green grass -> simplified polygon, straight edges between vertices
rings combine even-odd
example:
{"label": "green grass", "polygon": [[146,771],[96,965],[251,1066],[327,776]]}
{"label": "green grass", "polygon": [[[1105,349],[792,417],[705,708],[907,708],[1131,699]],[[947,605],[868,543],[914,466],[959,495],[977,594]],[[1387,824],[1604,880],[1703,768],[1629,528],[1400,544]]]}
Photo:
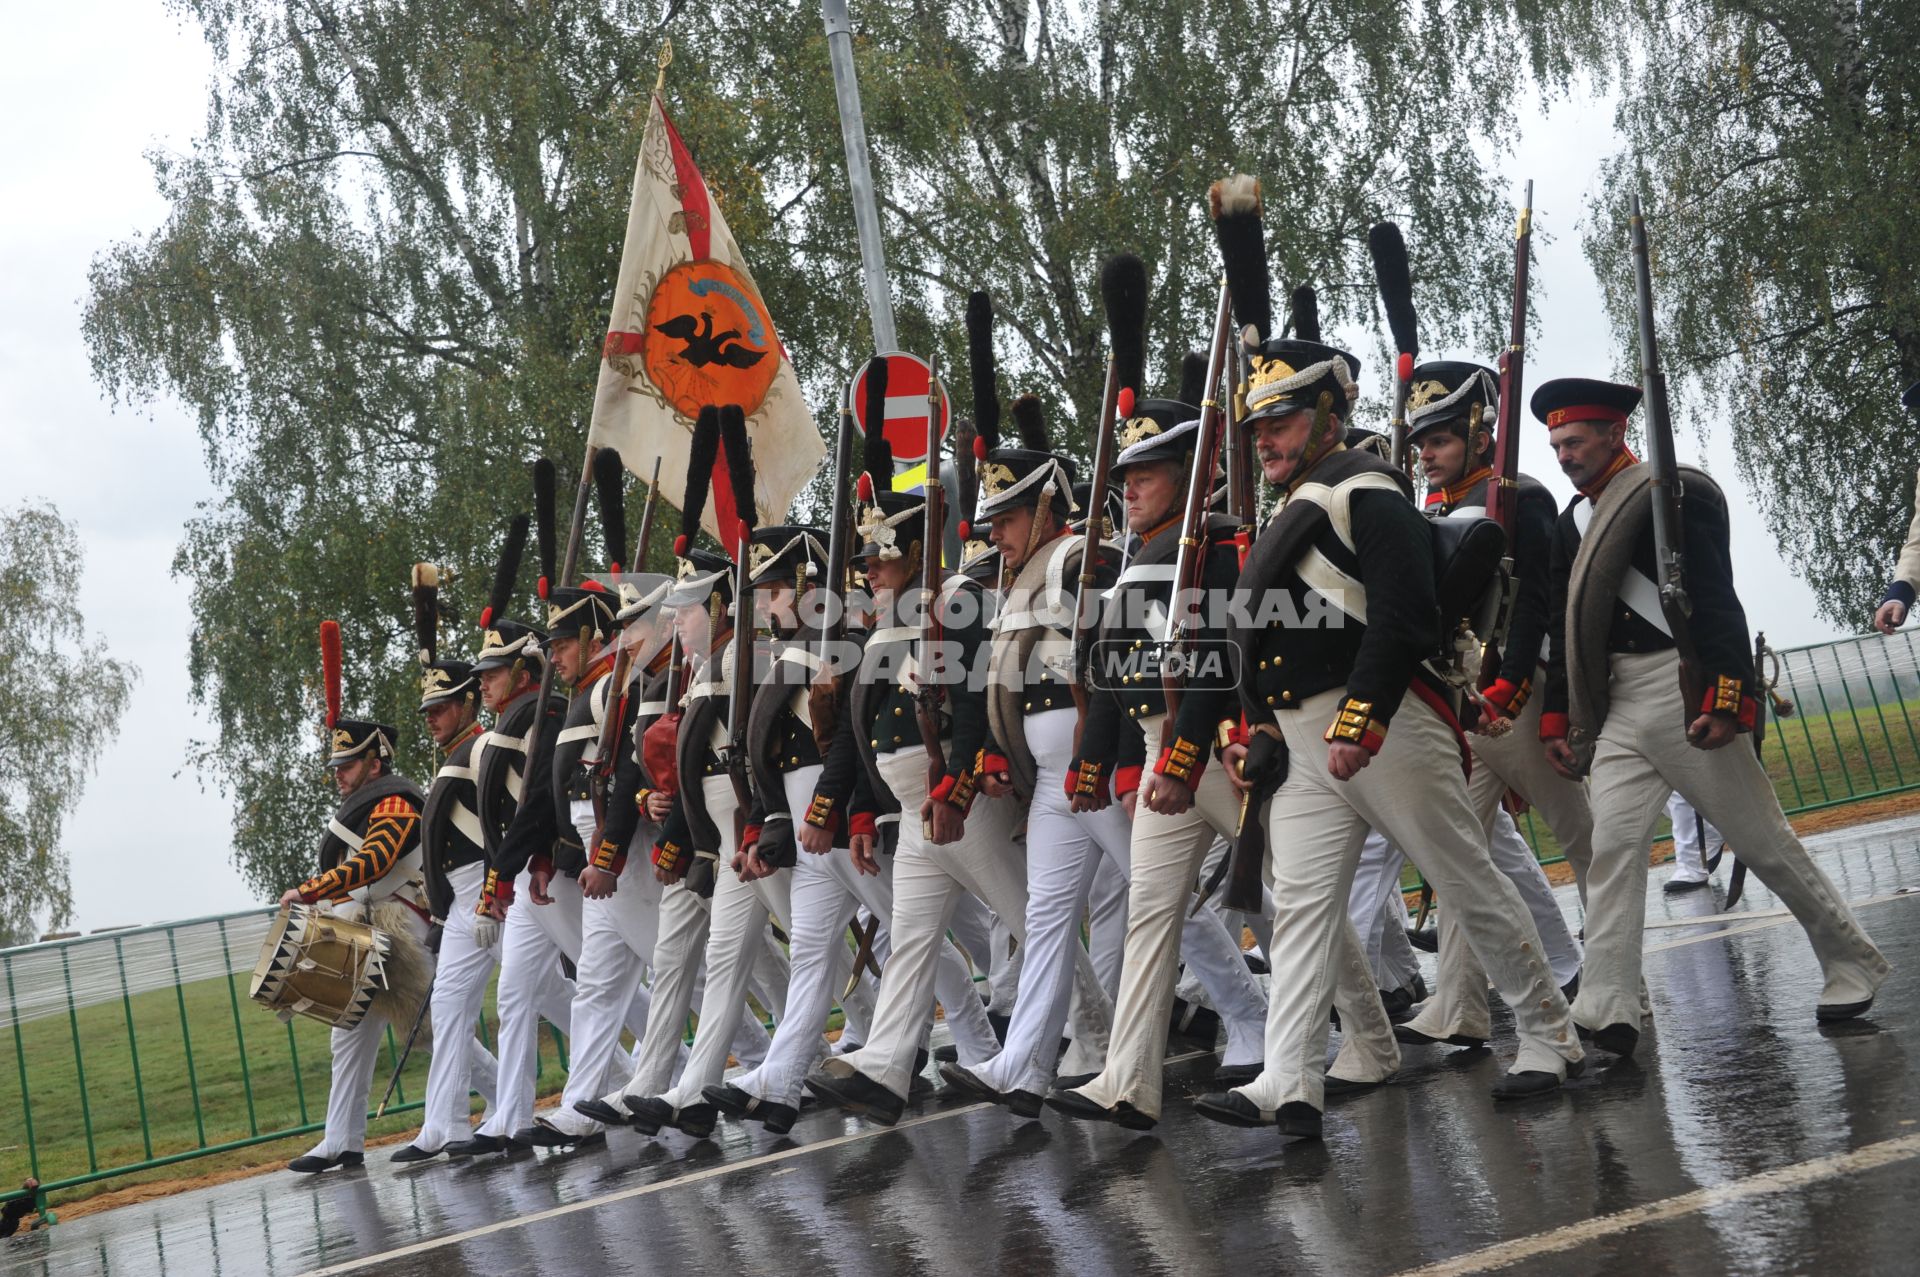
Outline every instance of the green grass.
{"label": "green grass", "polygon": [[[246,973],[232,977],[238,1000],[238,1028],[227,981],[214,979],[81,1008],[74,1014],[31,1020],[13,1030],[0,1030],[0,1114],[22,1114],[20,1055],[24,1053],[39,1178],[43,1183],[295,1127],[324,1120],[330,1066],[327,1026],[301,1017],[286,1025],[245,997]],[[57,1193],[56,1202],[141,1182],[286,1160],[310,1147],[317,1136],[306,1133],[280,1141],[202,1157]],[[24,1119],[10,1115],[0,1136],[0,1185],[15,1186],[33,1172]],[[539,1088],[542,1095],[563,1086],[564,1076],[551,1034],[542,1033]],[[429,1057],[418,1051],[410,1057],[393,1105],[420,1098]],[[418,1127],[417,1109],[370,1123],[369,1138]],[[403,1032],[394,1034],[377,1070],[373,1104],[385,1085]],[[492,1024],[492,989],[486,1000],[489,1030]],[[182,1002],[192,1051],[182,1028]]]}
{"label": "green grass", "polygon": [[[1920,700],[1878,702],[1862,687],[1850,706],[1844,696],[1822,698],[1808,688],[1809,705],[1799,706],[1795,716],[1778,720],[1769,713],[1762,758],[1784,810],[1790,815],[1807,809],[1871,797],[1920,783]],[[1529,813],[1515,819],[1543,863],[1560,857],[1560,845],[1546,822]],[[1652,840],[1656,843],[1671,838],[1670,823],[1662,814]],[[1409,865],[1403,873],[1403,887],[1418,888],[1418,873]],[[1751,748],[1749,736],[1726,748]]]}

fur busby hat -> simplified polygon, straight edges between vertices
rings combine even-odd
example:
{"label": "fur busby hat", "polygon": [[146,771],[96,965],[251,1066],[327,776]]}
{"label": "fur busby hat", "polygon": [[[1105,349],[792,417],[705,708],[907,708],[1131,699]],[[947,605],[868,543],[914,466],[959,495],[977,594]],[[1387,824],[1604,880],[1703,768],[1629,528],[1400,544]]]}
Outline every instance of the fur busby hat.
{"label": "fur busby hat", "polygon": [[510,618],[506,614],[512,602],[529,529],[529,519],[523,513],[510,522],[497,565],[488,607],[481,613],[482,646],[472,666],[476,674],[489,669],[518,665],[539,669],[544,659],[539,647],[546,635],[536,626]]}
{"label": "fur busby hat", "polygon": [[691,440],[685,494],[681,506],[681,530],[674,543],[676,562],[675,584],[665,600],[667,606],[707,605],[717,597],[724,607],[732,598],[731,561],[724,555],[694,545],[719,459],[720,439],[720,409],[706,405],[698,415]]}
{"label": "fur busby hat", "polygon": [[1052,452],[1043,407],[1037,395],[1022,395],[1010,408],[1021,440],[1020,448],[999,445],[999,408],[993,368],[992,341],[993,314],[990,299],[983,291],[970,295],[967,318],[975,400],[977,498],[970,525],[975,530],[999,513],[1021,507],[1053,508],[1055,502],[1064,503],[1063,518],[1075,511],[1070,495],[1075,473],[1070,459]]}
{"label": "fur busby hat", "polygon": [[1593,422],[1610,425],[1626,423],[1643,396],[1640,387],[1583,378],[1561,378],[1545,382],[1536,389],[1530,399],[1530,409],[1536,417],[1550,429],[1580,422]]}
{"label": "fur busby hat", "polygon": [[422,562],[414,564],[411,588],[418,656],[422,666],[420,710],[451,701],[471,701],[477,699],[478,683],[472,665],[463,661],[439,658],[437,649],[439,568],[432,563]]}
{"label": "fur busby hat", "polygon": [[343,645],[340,627],[336,620],[321,621],[319,630],[325,707],[325,725],[329,741],[328,766],[335,769],[371,755],[391,764],[398,735],[397,727],[372,721],[350,719],[343,716]]}
{"label": "fur busby hat", "polygon": [[1490,432],[1498,404],[1498,377],[1492,369],[1466,361],[1430,361],[1413,367],[1407,404],[1407,441],[1417,443],[1423,435],[1440,428],[1470,442],[1470,433],[1483,427]]}
{"label": "fur busby hat", "polygon": [[1329,397],[1329,411],[1345,418],[1357,396],[1358,358],[1321,343],[1316,298],[1311,289],[1303,288],[1294,292],[1293,338],[1277,335],[1273,329],[1270,273],[1267,265],[1261,193],[1258,180],[1243,173],[1215,182],[1209,192],[1210,210],[1246,358],[1247,379],[1242,388],[1248,421],[1316,408],[1323,393]]}

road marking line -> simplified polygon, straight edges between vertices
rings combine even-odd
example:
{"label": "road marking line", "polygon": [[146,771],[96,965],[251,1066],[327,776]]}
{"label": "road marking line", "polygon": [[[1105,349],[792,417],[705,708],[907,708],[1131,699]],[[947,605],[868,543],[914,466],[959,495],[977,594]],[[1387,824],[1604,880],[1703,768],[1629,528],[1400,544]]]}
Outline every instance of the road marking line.
{"label": "road marking line", "polygon": [[[1784,905],[1755,910],[1736,910],[1684,918],[1649,919],[1645,924],[1645,929],[1681,929],[1699,926],[1711,926],[1774,918],[1786,918],[1792,915]],[[1902,888],[1883,894],[1846,902],[1851,909],[1898,899],[1920,899],[1920,893],[1910,888]]]}
{"label": "road marking line", "polygon": [[[906,1120],[889,1127],[869,1126],[854,1132],[812,1143],[645,1184],[432,1239],[372,1255],[309,1271],[302,1277],[328,1277],[367,1270],[389,1262],[477,1239],[482,1237],[675,1188],[700,1183],[745,1170],[774,1165],[813,1153],[862,1141],[893,1132],[994,1108],[992,1103],[982,1102]],[[1212,1051],[1191,1051],[1167,1058],[1168,1065],[1212,1055]]]}
{"label": "road marking line", "polygon": [[1567,1251],[1604,1237],[1758,1197],[1802,1188],[1825,1180],[1862,1173],[1920,1156],[1920,1133],[1866,1145],[1851,1152],[1806,1161],[1526,1237],[1499,1243],[1447,1260],[1401,1273],[1400,1277],[1454,1277],[1497,1270],[1536,1257]]}

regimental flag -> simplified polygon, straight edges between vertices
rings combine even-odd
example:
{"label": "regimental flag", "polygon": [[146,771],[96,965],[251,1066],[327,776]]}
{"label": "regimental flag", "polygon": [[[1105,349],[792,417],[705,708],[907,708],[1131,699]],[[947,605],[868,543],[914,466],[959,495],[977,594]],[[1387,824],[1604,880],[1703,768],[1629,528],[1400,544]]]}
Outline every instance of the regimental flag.
{"label": "regimental flag", "polygon": [[[785,522],[789,505],[816,470],[826,450],[774,325],[718,206],[656,94],[653,99],[636,166],[627,232],[589,433],[590,445],[616,448],[627,468],[644,478],[658,456],[662,475],[686,474],[693,426],[702,406],[738,404],[745,414],[757,473],[755,496],[759,526]],[[712,535],[734,527],[736,516],[723,453],[701,526]]]}

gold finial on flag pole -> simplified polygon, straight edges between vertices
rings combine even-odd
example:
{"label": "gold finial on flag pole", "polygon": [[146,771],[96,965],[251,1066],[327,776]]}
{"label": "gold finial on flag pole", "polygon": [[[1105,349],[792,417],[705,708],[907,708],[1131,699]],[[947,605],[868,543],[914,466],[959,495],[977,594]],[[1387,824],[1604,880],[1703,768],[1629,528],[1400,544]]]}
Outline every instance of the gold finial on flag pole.
{"label": "gold finial on flag pole", "polygon": [[673,59],[673,47],[670,38],[664,40],[659,52],[657,60],[658,73],[653,93],[657,97],[662,94],[667,70]]}

